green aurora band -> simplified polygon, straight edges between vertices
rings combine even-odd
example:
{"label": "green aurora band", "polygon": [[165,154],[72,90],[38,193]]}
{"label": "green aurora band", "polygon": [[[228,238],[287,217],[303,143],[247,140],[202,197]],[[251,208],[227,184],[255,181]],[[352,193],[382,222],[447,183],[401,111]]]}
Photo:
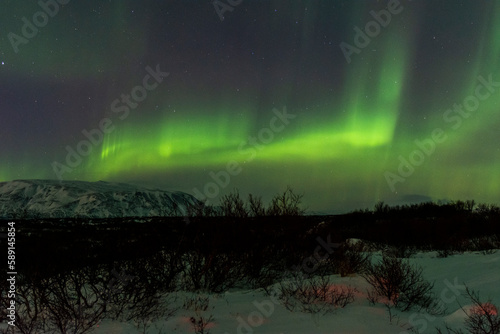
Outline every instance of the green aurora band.
{"label": "green aurora band", "polygon": [[[293,109],[287,111],[298,116],[282,131],[275,134],[270,142],[261,142],[256,146],[250,144],[252,137],[257,138],[262,128],[257,128],[246,111],[230,112],[195,110],[187,112],[188,116],[175,115],[159,122],[155,120],[152,124],[125,125],[106,137],[101,152],[89,161],[102,177],[106,178],[139,169],[164,170],[175,170],[193,166],[202,167],[215,172],[223,168],[226,163],[234,160],[241,164],[251,163],[248,168],[257,170],[268,169],[274,164],[275,168],[285,162],[290,168],[286,173],[285,182],[293,183],[300,179],[312,162],[317,180],[307,180],[323,187],[325,177],[330,184],[344,183],[348,181],[361,181],[368,185],[377,184],[366,188],[366,195],[370,194],[373,199],[382,195],[388,188],[383,179],[384,166],[389,159],[389,154],[397,124],[410,53],[410,36],[388,33],[380,37],[380,43],[398,46],[381,59],[367,51],[368,61],[354,63],[349,69],[348,81],[341,98],[317,111],[321,115],[338,115],[337,109],[345,110],[342,117],[334,116],[315,119]],[[266,183],[277,183],[274,175],[267,177],[264,170],[260,177]],[[348,178],[342,170],[351,170]],[[269,120],[274,115],[269,110]],[[338,172],[332,174],[333,168]],[[370,162],[365,164],[360,161]]]}
{"label": "green aurora band", "polygon": [[[346,66],[341,90],[321,101],[312,101],[310,108],[295,108],[291,103],[275,107],[280,111],[284,108],[295,117],[263,142],[259,136],[276,114],[273,110],[259,110],[259,119],[247,96],[242,104],[232,100],[230,106],[220,107],[223,101],[215,100],[208,104],[179,108],[175,114],[165,107],[161,117],[134,117],[116,125],[116,129],[105,136],[102,145],[96,147],[72,173],[65,175],[65,179],[138,181],[137,172],[151,175],[143,179],[153,182],[161,174],[179,178],[164,181],[175,186],[184,185],[190,193],[195,188],[202,190],[205,184],[214,181],[208,173],[223,171],[228,163],[236,160],[242,172],[232,177],[230,185],[220,191],[221,195],[237,187],[244,193],[278,192],[288,185],[305,194],[306,205],[313,210],[343,209],[347,210],[370,205],[379,200],[396,203],[404,195],[420,194],[435,199],[474,199],[479,202],[500,202],[500,145],[497,138],[500,125],[500,86],[464,118],[452,112],[454,122],[444,117],[447,111],[474,94],[479,83],[478,77],[500,81],[500,3],[491,4],[490,19],[483,23],[481,37],[470,50],[477,50],[472,64],[459,71],[460,61],[452,60],[449,67],[436,68],[436,77],[445,78],[449,87],[437,87],[430,105],[419,101],[419,95],[412,90],[413,76],[418,69],[411,67],[418,51],[414,49],[414,23],[405,16],[398,17]],[[395,191],[391,191],[386,176],[387,171],[397,176],[402,157],[406,161],[420,147],[415,143],[431,139],[434,129],[441,129],[447,138],[436,146],[412,172],[394,185]],[[21,171],[17,166],[0,167],[0,180],[10,180],[28,175],[32,178],[54,178],[53,172],[27,167]],[[400,120],[404,108],[426,108],[429,117],[411,122]],[[440,99],[440,91],[453,90],[453,98]],[[27,157],[24,166],[31,166]],[[352,33],[345,40],[352,39]]]}
{"label": "green aurora band", "polygon": [[[195,110],[187,117],[176,116],[151,124],[124,126],[106,138],[101,152],[90,161],[102,177],[110,177],[137,169],[174,170],[195,166],[205,168],[206,182],[212,181],[207,172],[223,170],[226,163],[233,160],[245,165],[245,173],[267,184],[275,184],[278,189],[288,183],[301,189],[309,189],[316,192],[320,189],[332,195],[323,204],[352,202],[359,195],[368,202],[383,199],[396,199],[398,193],[432,194],[433,199],[474,198],[478,200],[495,198],[500,190],[499,157],[469,164],[454,160],[461,156],[461,148],[470,146],[472,138],[488,128],[498,129],[498,117],[494,115],[500,103],[500,92],[481,102],[475,116],[464,120],[458,129],[453,129],[452,124],[443,120],[443,113],[453,105],[442,105],[432,112],[432,121],[421,128],[419,136],[397,121],[405,99],[411,99],[411,92],[406,91],[412,57],[412,38],[407,29],[402,31],[390,30],[379,36],[375,47],[389,49],[382,57],[370,50],[363,50],[364,61],[353,62],[348,69],[344,90],[337,100],[317,110],[319,115],[338,115],[316,118],[308,116],[305,112],[288,107],[288,111],[297,116],[288,127],[274,137],[271,142],[250,150],[249,137],[256,137],[260,130],[246,111],[230,112]],[[489,72],[499,79],[498,64],[500,46],[498,17],[494,17],[494,27],[489,37],[479,42],[477,61],[473,69],[463,81],[465,85],[455,102],[462,103],[464,98],[474,93],[480,74],[487,79]],[[431,138],[432,130],[442,128],[446,135],[446,141],[437,144],[434,152],[425,158],[424,164],[415,167],[415,172],[397,185],[397,193],[392,193],[384,176],[386,171],[397,172],[401,156],[407,159],[417,148],[415,141]],[[354,183],[362,184],[361,193],[347,197],[330,188],[352,187]],[[340,118],[338,109],[344,110]],[[283,175],[282,181],[275,175]]]}

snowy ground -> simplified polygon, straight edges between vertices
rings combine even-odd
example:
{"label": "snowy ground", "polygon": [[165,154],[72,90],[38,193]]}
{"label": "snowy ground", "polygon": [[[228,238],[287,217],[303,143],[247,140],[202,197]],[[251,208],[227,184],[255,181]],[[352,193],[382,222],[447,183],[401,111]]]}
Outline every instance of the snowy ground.
{"label": "snowy ground", "polygon": [[[459,303],[466,309],[471,304],[463,295],[463,283],[480,293],[481,300],[485,302],[489,300],[498,307],[500,306],[500,251],[486,256],[477,252],[451,256],[447,258],[438,258],[435,252],[417,254],[410,260],[423,267],[425,279],[435,283],[434,290],[442,305],[448,310],[445,315],[437,317],[415,312],[394,312],[391,322],[386,308],[382,303],[371,307],[366,297],[366,291],[370,286],[360,277],[333,277],[335,284],[354,286],[358,291],[355,301],[344,308],[325,315],[314,315],[298,312],[291,312],[268,296],[261,290],[230,291],[220,295],[211,295],[208,310],[196,313],[193,309],[180,309],[168,321],[157,321],[148,328],[147,333],[195,333],[189,318],[201,316],[207,318],[212,314],[213,320],[206,326],[205,333],[219,334],[248,334],[252,333],[287,334],[299,333],[304,334],[360,333],[436,333],[435,327],[444,328],[444,321],[453,328],[462,328],[466,316]],[[140,333],[137,329],[131,324],[103,321],[93,333]],[[191,293],[177,293],[177,304],[182,305],[184,300],[190,300]]]}

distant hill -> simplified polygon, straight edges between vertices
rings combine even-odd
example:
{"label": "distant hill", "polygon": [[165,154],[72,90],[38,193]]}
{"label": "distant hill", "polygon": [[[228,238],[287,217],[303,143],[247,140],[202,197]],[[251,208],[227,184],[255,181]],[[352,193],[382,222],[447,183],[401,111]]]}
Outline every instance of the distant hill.
{"label": "distant hill", "polygon": [[0,183],[0,218],[70,218],[74,217],[95,218],[172,216],[181,216],[185,214],[187,206],[199,204],[198,200],[193,196],[183,192],[152,189],[122,183],[71,181],[43,180],[17,180]]}

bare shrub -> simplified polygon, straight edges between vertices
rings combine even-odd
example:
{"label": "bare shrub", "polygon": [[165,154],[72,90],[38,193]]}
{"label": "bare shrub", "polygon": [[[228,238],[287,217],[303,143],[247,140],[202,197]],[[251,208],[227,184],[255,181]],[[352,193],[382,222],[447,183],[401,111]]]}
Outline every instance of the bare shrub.
{"label": "bare shrub", "polygon": [[374,213],[377,214],[385,214],[389,213],[391,208],[383,201],[379,201],[375,204],[374,209]]}
{"label": "bare shrub", "polygon": [[241,255],[240,259],[244,270],[245,282],[246,283],[253,288],[262,288],[266,289],[273,284],[279,281],[283,277],[284,273],[288,267],[283,259],[284,253],[283,249],[279,249],[274,245],[260,245],[257,247],[253,248]]}
{"label": "bare shrub", "polygon": [[68,272],[63,272],[44,278],[35,277],[25,278],[21,276],[18,282],[16,300],[17,316],[16,323],[18,333],[73,333],[77,334],[92,332],[104,318],[134,323],[141,332],[145,333],[156,319],[169,317],[176,311],[169,308],[171,298],[160,294],[158,282],[146,277],[129,276],[104,266],[93,268],[88,267]]}
{"label": "bare shrub", "polygon": [[[470,302],[472,302],[472,309],[466,311],[461,304],[460,307],[467,316],[464,325],[469,334],[500,334],[500,317],[498,313],[498,308],[490,301],[486,302],[482,302],[478,293],[467,287],[465,293]],[[451,329],[447,324],[446,328],[447,332],[453,334],[465,334],[461,329]],[[440,334],[444,333],[439,329],[437,329]]]}
{"label": "bare shrub", "polygon": [[201,295],[193,295],[192,297],[186,298],[184,302],[183,307],[185,310],[189,310],[197,312],[201,311],[205,311],[207,310],[209,306],[210,298],[207,294],[207,296]]}
{"label": "bare shrub", "polygon": [[[140,262],[128,262],[120,263],[120,273],[113,269],[102,269],[101,274],[105,281],[104,297],[106,308],[106,315],[109,319],[124,322],[130,322],[134,324],[136,328],[143,333],[147,333],[149,328],[156,320],[161,319],[166,320],[174,315],[177,310],[173,305],[175,300],[175,296],[166,293],[165,287],[171,285],[170,276],[165,283],[164,272],[144,270],[137,270],[136,264],[140,263],[148,268],[147,264],[157,263],[154,261],[143,264]],[[125,273],[138,273],[133,276]]]}
{"label": "bare shrub", "polygon": [[413,246],[401,244],[397,245],[391,246],[388,246],[383,252],[390,256],[398,258],[410,258],[416,254],[417,252],[417,248]]}
{"label": "bare shrub", "polygon": [[437,252],[437,257],[440,258],[447,258],[449,256],[454,254],[454,252],[448,248],[442,248],[444,249],[439,249]]}
{"label": "bare shrub", "polygon": [[248,197],[249,215],[256,217],[260,217],[265,216],[266,212],[266,210],[261,197],[256,197],[251,194],[250,193]]}
{"label": "bare shrub", "polygon": [[267,210],[266,214],[270,216],[300,216],[306,211],[300,207],[302,200],[303,194],[295,194],[291,188],[287,186],[287,188],[282,194],[278,194],[272,199],[270,204]]}
{"label": "bare shrub", "polygon": [[475,211],[476,213],[481,216],[488,217],[492,215],[498,214],[500,212],[499,207],[493,204],[479,203],[475,209]]}
{"label": "bare shrub", "polygon": [[335,252],[333,258],[333,264],[337,272],[343,277],[353,274],[363,272],[365,268],[369,263],[370,257],[369,253],[365,252],[364,244],[360,243],[353,244],[348,242],[344,242]]}
{"label": "bare shrub", "polygon": [[498,233],[493,235],[492,234],[491,239],[493,243],[495,248],[498,249],[500,248],[500,234]]}
{"label": "bare shrub", "polygon": [[479,295],[474,293],[473,291],[467,290],[469,296],[474,305],[465,322],[465,325],[471,334],[500,334],[500,318],[498,314],[498,309],[495,305],[490,302],[482,303],[479,298]]}
{"label": "bare shrub", "polygon": [[20,333],[27,334],[44,332],[46,329],[47,309],[44,303],[46,299],[46,291],[44,286],[39,283],[39,279],[32,277],[30,278],[21,276],[17,283],[16,288],[16,325],[17,329]]}
{"label": "bare shrub", "polygon": [[234,192],[223,196],[220,201],[220,208],[223,216],[228,217],[243,218],[248,217],[249,213],[244,202],[240,196],[238,191],[235,188]]}
{"label": "bare shrub", "polygon": [[188,291],[203,291],[219,293],[224,291],[234,286],[244,278],[242,264],[237,260],[237,256],[221,253],[217,253],[213,251],[209,253],[204,253],[200,251],[194,251],[184,254],[183,260],[187,263],[181,276],[181,286]]}
{"label": "bare shrub", "polygon": [[295,272],[289,281],[280,282],[278,290],[278,296],[286,308],[292,312],[298,309],[299,311],[313,314],[318,313],[325,313],[330,312],[338,308],[343,308],[354,301],[354,295],[355,289],[349,286],[338,286],[333,284],[329,276],[316,276],[311,278],[307,278],[299,272]]}
{"label": "bare shrub", "polygon": [[413,308],[424,309],[430,309],[436,304],[435,299],[432,293],[433,284],[424,280],[422,276],[422,267],[412,266],[408,261],[384,255],[379,263],[369,265],[366,271],[362,275],[365,279],[374,289],[377,294],[385,298],[397,308],[402,311],[407,311]]}
{"label": "bare shrub", "polygon": [[194,312],[196,314],[190,318],[190,322],[193,328],[193,331],[198,334],[209,334],[210,332],[208,328],[207,328],[210,322],[213,322],[214,318],[211,314],[207,316],[206,313],[209,308],[210,301],[210,297],[207,295],[193,295],[186,298],[183,305],[184,309]]}
{"label": "bare shrub", "polygon": [[138,279],[144,277],[157,291],[166,293],[175,291],[179,276],[183,270],[182,255],[180,251],[168,251],[162,250],[149,257],[140,259],[127,263],[122,263],[120,267],[122,271],[126,269],[130,272],[137,272]]}
{"label": "bare shrub", "polygon": [[481,254],[487,255],[496,253],[497,249],[497,243],[494,236],[490,237],[491,236],[484,236],[480,237],[472,238],[471,242],[471,246],[473,251],[479,251],[483,253]]}
{"label": "bare shrub", "polygon": [[104,318],[106,311],[106,306],[102,297],[102,285],[97,284],[93,284],[93,277],[90,277],[87,272],[79,271],[73,271],[65,274],[58,274],[43,281],[42,286],[45,290],[44,299],[43,304],[47,311],[46,316],[46,325],[49,332],[70,333],[80,334],[90,332]]}
{"label": "bare shrub", "polygon": [[380,296],[374,289],[367,289],[367,298],[369,302],[369,305],[374,306],[375,304],[379,302]]}
{"label": "bare shrub", "polygon": [[214,320],[213,316],[211,315],[207,317],[200,315],[196,316],[198,317],[191,317],[190,319],[190,323],[192,324],[194,332],[197,334],[210,334],[210,330],[206,328],[209,324],[211,322]]}
{"label": "bare shrub", "polygon": [[218,212],[214,206],[208,204],[208,200],[205,202],[198,201],[197,203],[191,204],[187,204],[186,207],[186,216],[189,217],[198,217],[196,218],[205,217],[212,217],[217,216]]}

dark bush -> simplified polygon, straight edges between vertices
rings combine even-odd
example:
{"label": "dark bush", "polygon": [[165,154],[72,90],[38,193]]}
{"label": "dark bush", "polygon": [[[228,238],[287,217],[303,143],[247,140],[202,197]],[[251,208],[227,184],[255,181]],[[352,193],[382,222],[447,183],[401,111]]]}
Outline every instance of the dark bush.
{"label": "dark bush", "polygon": [[466,293],[470,300],[473,304],[473,308],[467,313],[467,318],[465,321],[465,326],[470,334],[500,334],[500,317],[498,313],[498,309],[491,301],[483,302],[480,299],[479,294],[468,288],[466,288]]}
{"label": "dark bush", "polygon": [[234,192],[223,196],[220,201],[220,209],[223,216],[227,217],[244,218],[249,216],[249,211],[248,211],[244,202],[240,196],[238,191],[236,189]]}
{"label": "dark bush", "polygon": [[144,333],[152,322],[160,317],[164,319],[170,317],[176,309],[170,309],[169,295],[159,292],[164,290],[156,278],[146,270],[141,270],[138,277],[126,274],[124,270],[130,269],[128,265],[132,265],[132,270],[138,270],[132,263],[121,263],[122,268],[118,272],[115,268],[106,266],[88,267],[67,272],[63,272],[47,277],[29,277],[19,276],[17,283],[16,307],[17,309],[16,330],[21,333],[69,333],[80,334],[92,332],[99,322],[105,318],[133,323]]}
{"label": "dark bush", "polygon": [[188,291],[199,291],[220,293],[228,289],[233,287],[244,279],[244,273],[242,264],[238,259],[237,255],[220,253],[214,251],[207,253],[199,251],[194,251],[184,254],[185,267],[181,276],[181,287]]}
{"label": "dark bush", "polygon": [[[463,334],[467,333],[472,334],[500,334],[500,317],[498,313],[498,309],[491,301],[485,302],[481,301],[478,293],[466,287],[466,294],[470,302],[472,302],[472,308],[467,311],[460,305],[462,311],[466,314],[466,318],[464,326],[468,332],[465,332],[460,329],[452,329],[447,324],[446,329],[447,333],[452,334]],[[438,328],[437,330],[438,334],[443,334],[442,330]]]}
{"label": "dark bush", "polygon": [[270,204],[267,210],[266,214],[270,216],[300,216],[306,211],[300,207],[302,200],[303,194],[295,194],[291,188],[287,186],[287,188],[282,194],[278,194],[272,199]]}
{"label": "dark bush", "polygon": [[288,280],[280,282],[277,293],[278,298],[282,301],[284,306],[290,311],[294,311],[298,310],[302,312],[315,314],[318,313],[325,313],[330,312],[338,308],[343,308],[354,301],[354,294],[356,290],[349,286],[340,286],[332,283],[330,276],[320,276],[308,277],[300,272],[293,272],[292,277]]}
{"label": "dark bush", "polygon": [[347,242],[345,242],[332,254],[333,260],[333,264],[336,271],[342,277],[357,273],[362,273],[365,269],[365,267],[369,264],[370,256],[368,252],[366,252],[364,245],[360,242],[355,244]]}
{"label": "dark bush", "polygon": [[435,299],[432,293],[433,284],[424,280],[422,276],[422,268],[410,264],[408,260],[404,260],[384,255],[379,263],[367,266],[367,269],[362,275],[365,279],[374,289],[377,295],[387,298],[387,303],[390,303],[402,311],[407,311],[413,308],[422,309],[431,309],[435,304]]}

